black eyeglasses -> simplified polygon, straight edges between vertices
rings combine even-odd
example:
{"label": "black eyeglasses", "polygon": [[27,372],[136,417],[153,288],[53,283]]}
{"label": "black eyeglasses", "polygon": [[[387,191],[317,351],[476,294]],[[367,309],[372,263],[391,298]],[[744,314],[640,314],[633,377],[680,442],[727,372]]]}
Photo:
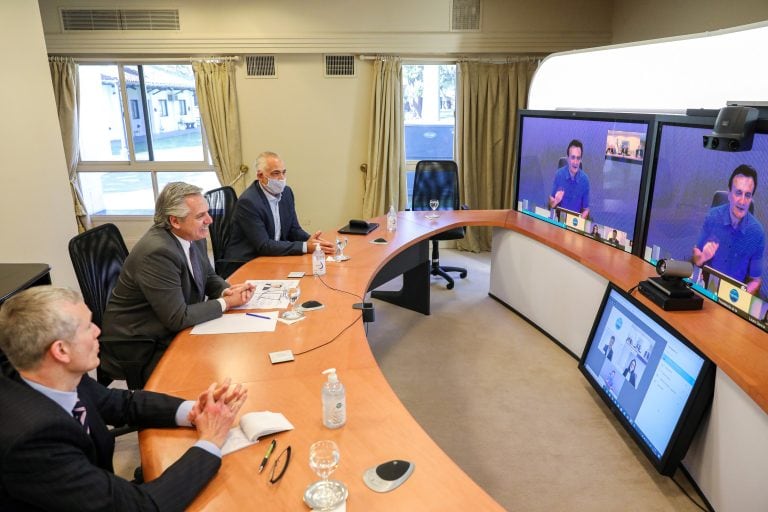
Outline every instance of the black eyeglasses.
{"label": "black eyeglasses", "polygon": [[270,483],[273,484],[277,483],[283,476],[287,468],[290,461],[291,455],[291,447],[290,445],[286,447],[274,461],[270,475]]}

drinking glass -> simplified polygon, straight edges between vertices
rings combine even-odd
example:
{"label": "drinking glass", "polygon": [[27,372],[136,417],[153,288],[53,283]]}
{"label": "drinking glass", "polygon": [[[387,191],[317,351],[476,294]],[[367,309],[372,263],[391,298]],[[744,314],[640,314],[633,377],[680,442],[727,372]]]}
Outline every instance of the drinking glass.
{"label": "drinking glass", "polygon": [[340,458],[340,452],[335,442],[330,440],[322,440],[311,445],[309,453],[309,467],[322,479],[309,485],[305,492],[304,499],[314,510],[329,510],[335,508],[347,498],[348,490],[343,483],[333,480],[329,480],[329,476],[333,473],[338,466]]}
{"label": "drinking glass", "polygon": [[349,259],[343,252],[348,243],[348,237],[344,236],[337,236],[335,241],[336,245],[336,251],[334,259],[337,261],[345,261]]}
{"label": "drinking glass", "polygon": [[297,301],[300,296],[301,292],[299,286],[295,287],[291,287],[283,290],[283,297],[289,299],[289,305],[287,310],[282,314],[282,318],[286,320],[295,320],[303,316],[303,313],[298,309],[294,309],[294,305]]}
{"label": "drinking glass", "polygon": [[430,218],[434,218],[432,219],[439,217],[439,214],[435,211],[438,209],[439,205],[439,200],[437,199],[430,199],[429,204],[430,207],[432,211],[433,212],[427,216]]}

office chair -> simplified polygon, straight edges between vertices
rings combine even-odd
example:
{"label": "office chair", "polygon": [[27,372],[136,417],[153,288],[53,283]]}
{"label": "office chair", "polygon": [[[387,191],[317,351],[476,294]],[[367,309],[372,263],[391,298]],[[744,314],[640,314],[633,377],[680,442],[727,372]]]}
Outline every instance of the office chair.
{"label": "office chair", "polygon": [[[108,223],[86,231],[72,238],[69,243],[69,253],[85,303],[91,311],[93,323],[102,329],[103,315],[113,288],[117,281],[124,261],[128,254],[128,250],[118,229],[114,224]],[[155,353],[157,346],[155,340],[143,337],[129,338],[116,338],[103,336],[99,337],[101,362],[97,370],[97,380],[106,386],[114,380],[126,380],[128,389],[142,389],[148,377],[145,373],[146,367]]]}
{"label": "office chair", "polygon": [[209,230],[214,258],[214,267],[217,274],[226,279],[234,270],[228,261],[224,261],[224,256],[230,235],[230,223],[231,219],[237,199],[237,195],[234,189],[229,186],[224,186],[206,192],[204,195],[209,205],[209,213],[213,220],[212,224],[209,226]]}
{"label": "office chair", "polygon": [[[727,191],[716,191],[713,196],[711,207],[713,208],[729,202],[728,197],[729,192]],[[754,202],[751,202],[749,206],[749,212],[754,215]]]}
{"label": "office chair", "polygon": [[[467,209],[460,205],[459,192],[458,169],[455,162],[447,160],[422,160],[417,163],[415,173],[411,205],[413,211],[431,211],[429,204],[430,199],[439,199],[439,210],[450,210]],[[465,227],[459,227],[438,234],[430,238],[432,244],[431,275],[436,275],[446,279],[447,283],[446,287],[451,290],[454,286],[454,279],[448,272],[457,272],[462,279],[467,276],[467,269],[458,267],[441,266],[439,260],[439,250],[438,245],[440,240],[457,240],[465,237]]]}

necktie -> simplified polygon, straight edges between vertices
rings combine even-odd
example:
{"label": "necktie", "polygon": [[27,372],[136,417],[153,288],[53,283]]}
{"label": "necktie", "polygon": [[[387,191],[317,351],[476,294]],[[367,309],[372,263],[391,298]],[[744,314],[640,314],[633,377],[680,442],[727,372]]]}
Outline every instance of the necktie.
{"label": "necktie", "polygon": [[197,264],[195,252],[192,246],[190,244],[189,251],[189,258],[193,279],[197,279],[196,273],[197,269]]}
{"label": "necktie", "polygon": [[90,434],[90,430],[87,421],[87,411],[84,404],[78,399],[72,411],[73,416],[83,427],[86,433],[86,434]]}

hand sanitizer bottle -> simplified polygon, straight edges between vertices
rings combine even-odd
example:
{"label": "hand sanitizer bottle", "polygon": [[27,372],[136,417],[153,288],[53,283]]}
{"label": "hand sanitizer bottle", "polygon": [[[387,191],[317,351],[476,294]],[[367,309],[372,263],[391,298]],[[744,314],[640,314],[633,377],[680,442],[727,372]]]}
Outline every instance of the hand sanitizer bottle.
{"label": "hand sanitizer bottle", "polygon": [[319,243],[316,244],[314,252],[312,253],[312,257],[313,275],[321,276],[326,274],[326,270],[325,265],[325,256],[321,248]]}
{"label": "hand sanitizer bottle", "polygon": [[346,422],[346,405],[345,390],[343,385],[338,379],[335,368],[330,368],[321,373],[328,375],[328,377],[322,388],[323,420],[324,427],[334,429],[342,427]]}
{"label": "hand sanitizer bottle", "polygon": [[397,227],[397,214],[395,210],[393,205],[391,205],[387,214],[387,230],[391,232],[396,231]]}

